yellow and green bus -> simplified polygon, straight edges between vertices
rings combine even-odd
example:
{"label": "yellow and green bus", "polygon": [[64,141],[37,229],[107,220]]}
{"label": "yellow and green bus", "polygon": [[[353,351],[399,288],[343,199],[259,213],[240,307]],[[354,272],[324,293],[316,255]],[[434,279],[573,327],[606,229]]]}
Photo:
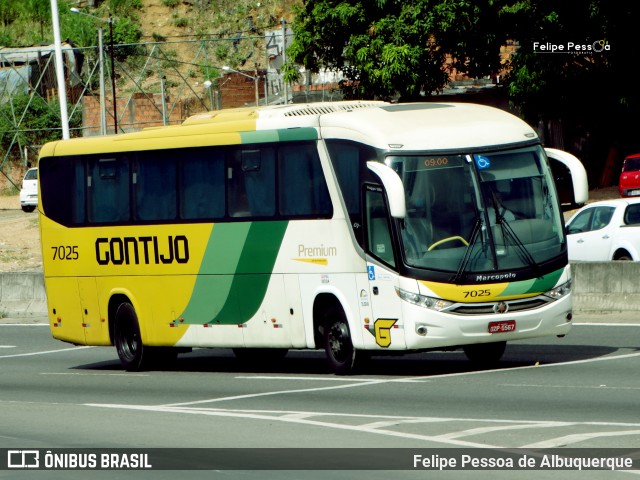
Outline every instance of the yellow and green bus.
{"label": "yellow and green bus", "polygon": [[567,333],[572,325],[571,280],[561,208],[548,158],[553,156],[572,177],[572,204],[586,201],[586,174],[578,159],[564,152],[544,150],[537,135],[525,122],[499,109],[470,104],[438,103],[333,102],[320,104],[255,107],[210,112],[189,118],[180,126],[153,128],[129,134],[52,142],[44,146],[39,159],[40,223],[49,320],[53,337],[73,344],[115,346],[121,363],[128,370],[151,368],[155,362],[193,348],[231,348],[240,356],[263,359],[286,354],[289,349],[324,349],[332,371],[350,373],[369,355],[461,348],[472,361],[499,361],[508,341]]}

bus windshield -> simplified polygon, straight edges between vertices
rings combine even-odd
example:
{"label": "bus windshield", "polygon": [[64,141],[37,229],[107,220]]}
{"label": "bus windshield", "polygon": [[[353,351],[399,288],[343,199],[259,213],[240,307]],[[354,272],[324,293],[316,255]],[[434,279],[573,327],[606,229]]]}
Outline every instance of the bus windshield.
{"label": "bus windshield", "polygon": [[538,146],[478,154],[389,156],[386,161],[400,176],[404,184],[408,214],[401,225],[402,252],[407,265],[417,268],[449,272],[459,275],[529,268],[535,269],[538,264],[556,258],[565,251],[560,212],[552,180],[543,149]]}

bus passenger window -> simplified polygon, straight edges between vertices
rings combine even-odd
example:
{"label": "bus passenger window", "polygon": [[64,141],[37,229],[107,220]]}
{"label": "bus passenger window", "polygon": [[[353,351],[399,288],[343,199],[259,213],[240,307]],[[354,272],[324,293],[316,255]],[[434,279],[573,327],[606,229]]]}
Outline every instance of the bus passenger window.
{"label": "bus passenger window", "polygon": [[133,184],[135,195],[136,219],[146,221],[171,220],[176,218],[176,199],[177,195],[176,188],[176,165],[174,160],[176,153],[171,151],[164,152],[141,152],[137,161]]}
{"label": "bus passenger window", "polygon": [[233,217],[262,217],[275,215],[275,150],[269,146],[259,149],[238,149],[233,156],[227,174],[229,215]]}
{"label": "bus passenger window", "polygon": [[279,172],[279,206],[280,214],[284,216],[330,216],[332,212],[331,204],[328,191],[315,144],[307,145],[288,145],[280,147]]}
{"label": "bus passenger window", "polygon": [[206,149],[198,149],[182,155],[180,161],[180,181],[180,217],[184,219],[208,219],[225,217],[225,178],[224,151],[220,149],[208,148]]}
{"label": "bus passenger window", "polygon": [[128,221],[130,217],[129,172],[129,162],[124,158],[105,158],[90,160],[88,167],[87,191],[88,199],[88,221],[94,223],[106,223]]}

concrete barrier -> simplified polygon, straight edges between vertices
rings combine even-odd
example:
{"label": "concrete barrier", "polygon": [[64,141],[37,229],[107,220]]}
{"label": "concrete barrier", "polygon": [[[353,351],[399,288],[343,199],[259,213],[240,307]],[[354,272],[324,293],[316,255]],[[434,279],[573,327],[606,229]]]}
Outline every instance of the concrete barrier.
{"label": "concrete barrier", "polygon": [[28,273],[0,273],[0,318],[5,317],[20,317],[41,316],[47,314],[47,302],[42,272],[30,272]]}
{"label": "concrete barrier", "polygon": [[[640,262],[620,262],[572,262],[574,306],[574,312],[640,312]],[[48,314],[42,272],[31,272],[29,273],[0,273],[0,317],[19,317],[40,316]]]}
{"label": "concrete barrier", "polygon": [[576,262],[572,264],[574,311],[579,312],[611,312],[615,311],[626,312],[640,312],[640,262],[614,261],[616,262]]}

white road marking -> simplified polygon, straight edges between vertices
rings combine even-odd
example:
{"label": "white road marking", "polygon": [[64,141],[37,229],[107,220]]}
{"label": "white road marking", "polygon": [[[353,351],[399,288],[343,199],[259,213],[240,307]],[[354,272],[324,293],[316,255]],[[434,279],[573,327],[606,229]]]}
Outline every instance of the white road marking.
{"label": "white road marking", "polygon": [[71,351],[75,351],[84,349],[95,348],[90,346],[80,346],[78,347],[73,347],[65,349],[52,350],[27,353],[8,355],[0,355],[0,359],[12,358],[21,357],[41,355],[56,353]]}
{"label": "white road marking", "polygon": [[281,415],[286,412],[278,412],[281,416],[266,415],[244,411],[237,411],[161,406],[126,405],[106,404],[83,404],[87,406],[107,408],[137,410],[164,413],[179,413],[199,415],[227,417],[234,417],[246,419],[266,420],[271,422],[278,421],[285,423],[290,423],[352,431],[417,440],[430,441],[463,447],[486,448],[499,448],[498,446],[480,443],[449,439],[440,440],[435,436],[425,435],[372,428],[362,426],[312,420],[298,416]]}
{"label": "white road marking", "polygon": [[[418,417],[335,413],[331,412],[313,412],[258,410],[246,410],[180,407],[159,405],[154,406],[119,404],[101,404],[89,403],[83,405],[88,407],[145,411],[149,412],[227,417],[281,422],[352,431],[413,440],[418,440],[455,446],[479,448],[549,448],[573,444],[594,438],[633,435],[640,435],[640,430],[631,430],[583,433],[568,435],[520,447],[508,446],[459,440],[459,437],[509,430],[516,430],[526,428],[547,428],[573,426],[626,427],[640,427],[635,423],[631,424],[608,422],[569,422],[458,418]],[[383,428],[406,424],[425,423],[445,423],[448,422],[471,422],[488,423],[493,425],[446,434],[428,435],[397,431]],[[380,421],[360,424],[346,424],[320,420],[321,417],[334,417],[366,420],[372,418]]]}
{"label": "white road marking", "polygon": [[50,327],[49,323],[0,323],[0,327],[5,326],[10,326],[17,327],[15,326],[22,327],[33,327],[31,326],[40,327]]}
{"label": "white road marking", "polygon": [[[332,390],[342,389],[399,382],[407,383],[428,381],[463,376],[480,375],[537,368],[544,368],[616,360],[628,358],[640,357],[640,352],[622,355],[618,355],[566,362],[562,362],[539,365],[530,365],[518,367],[455,373],[429,376],[407,377],[400,379],[395,378],[375,379],[345,379],[333,377],[324,378],[324,382],[332,380],[349,383],[343,385],[337,385],[326,387],[272,391],[241,395],[206,399],[187,402],[181,402],[163,405],[165,407],[174,407],[206,404],[260,397]],[[235,378],[266,380],[271,379],[279,379],[283,377],[259,375],[261,376],[243,376]],[[302,380],[307,381],[315,377],[284,377],[290,380]]]}
{"label": "white road marking", "polygon": [[360,383],[353,383],[345,385],[339,385],[327,387],[320,387],[303,389],[287,390],[273,391],[250,394],[201,400],[188,402],[182,402],[163,405],[161,407],[178,407],[211,403],[234,400],[240,400],[250,398],[296,393],[311,392],[331,390],[359,387],[377,384],[388,383],[386,380],[377,380]]}
{"label": "white road marking", "polygon": [[408,378],[403,378],[393,379],[376,377],[374,378],[361,378],[339,377],[334,376],[316,377],[286,376],[280,376],[258,375],[254,376],[248,375],[243,376],[237,376],[233,378],[238,379],[265,380],[283,380],[306,381],[321,381],[344,382],[349,383],[360,382],[367,383],[383,381],[386,382],[409,383],[425,383],[430,381],[430,377]]}
{"label": "white road marking", "polygon": [[246,375],[242,376],[236,376],[235,379],[243,379],[274,380],[290,380],[313,381],[322,381],[345,382],[349,383],[362,382],[370,383],[372,381],[376,381],[380,380],[379,378],[371,379],[355,378],[345,377],[327,376],[321,377],[283,376],[255,375],[257,376]]}
{"label": "white road marking", "polygon": [[607,390],[640,390],[640,387],[615,386],[599,385],[561,385],[539,384],[500,384],[496,386],[514,387],[521,388],[523,387],[528,388],[555,388],[578,389],[584,389]]}
{"label": "white road marking", "polygon": [[115,376],[138,377],[146,377],[150,376],[149,374],[129,373],[131,372],[123,373],[92,373],[70,372],[41,372],[40,375],[55,375],[78,376]]}
{"label": "white road marking", "polygon": [[0,345],[0,349],[4,349],[15,348],[17,347],[13,345]]}
{"label": "white road marking", "polygon": [[611,326],[620,327],[640,327],[640,323],[635,323],[637,324],[631,323],[573,323],[574,326],[590,326],[607,327]]}
{"label": "white road marking", "polygon": [[549,448],[562,447],[570,445],[594,438],[599,438],[619,436],[634,435],[640,434],[640,430],[624,430],[626,431],[604,432],[593,432],[568,435],[526,445],[521,448]]}
{"label": "white road marking", "polygon": [[574,422],[548,422],[536,424],[523,424],[519,422],[514,425],[506,425],[474,428],[440,435],[439,438],[450,439],[464,437],[509,430],[518,430],[530,428],[549,428],[562,427],[574,425]]}

